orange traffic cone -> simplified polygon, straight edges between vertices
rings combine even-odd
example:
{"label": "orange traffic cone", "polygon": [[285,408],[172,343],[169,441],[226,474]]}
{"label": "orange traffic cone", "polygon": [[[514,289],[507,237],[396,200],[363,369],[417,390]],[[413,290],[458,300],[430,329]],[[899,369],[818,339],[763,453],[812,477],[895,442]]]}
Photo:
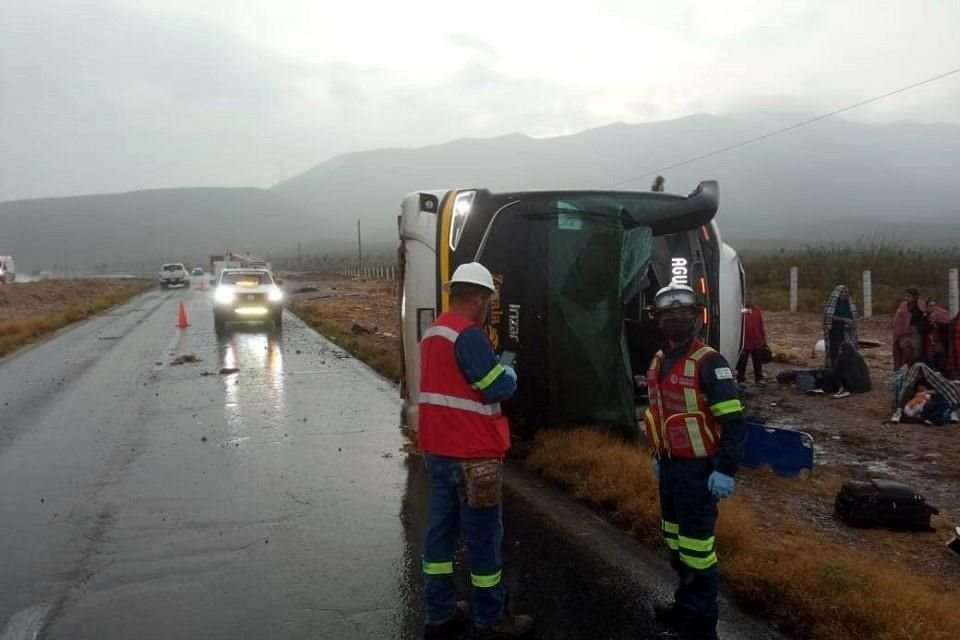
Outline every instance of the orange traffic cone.
{"label": "orange traffic cone", "polygon": [[177,326],[182,329],[190,326],[187,319],[187,316],[184,305],[182,302],[179,303],[178,320]]}

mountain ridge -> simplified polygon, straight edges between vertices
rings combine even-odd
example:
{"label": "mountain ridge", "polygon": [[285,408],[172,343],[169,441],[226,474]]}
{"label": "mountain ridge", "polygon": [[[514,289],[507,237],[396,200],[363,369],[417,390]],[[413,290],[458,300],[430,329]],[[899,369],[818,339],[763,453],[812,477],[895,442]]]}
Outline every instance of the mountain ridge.
{"label": "mountain ridge", "polygon": [[717,218],[726,239],[747,249],[850,241],[878,236],[915,245],[940,246],[956,243],[958,196],[952,167],[960,164],[960,125],[912,123],[873,124],[833,118],[743,147],[742,143],[798,121],[793,114],[767,112],[748,118],[697,113],[671,120],[634,124],[618,122],[559,136],[536,138],[516,132],[488,138],[468,137],[420,147],[396,147],[355,151],[331,158],[269,188],[211,186],[150,189],[0,202],[0,253],[12,253],[25,270],[65,263],[63,244],[78,253],[70,262],[78,268],[92,268],[105,260],[119,264],[207,255],[228,248],[266,252],[293,252],[299,243],[314,253],[349,252],[355,244],[357,219],[361,222],[366,245],[386,250],[396,244],[396,218],[403,195],[421,189],[477,187],[498,191],[555,188],[602,188],[625,181],[618,189],[648,189],[657,167],[671,166],[725,147],[735,148],[664,172],[667,192],[687,194],[703,179],[719,180],[721,208]]}

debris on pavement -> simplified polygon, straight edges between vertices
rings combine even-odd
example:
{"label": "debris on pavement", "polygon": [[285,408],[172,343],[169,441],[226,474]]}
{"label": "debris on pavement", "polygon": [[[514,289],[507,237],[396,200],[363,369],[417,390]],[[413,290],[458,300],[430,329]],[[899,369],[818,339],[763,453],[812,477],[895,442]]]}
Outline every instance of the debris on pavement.
{"label": "debris on pavement", "polygon": [[219,370],[219,374],[224,375],[238,373],[239,369],[238,368],[228,367],[224,367]]}
{"label": "debris on pavement", "polygon": [[176,366],[185,364],[194,363],[200,362],[200,358],[192,353],[187,354],[183,354],[175,358],[170,364]]}

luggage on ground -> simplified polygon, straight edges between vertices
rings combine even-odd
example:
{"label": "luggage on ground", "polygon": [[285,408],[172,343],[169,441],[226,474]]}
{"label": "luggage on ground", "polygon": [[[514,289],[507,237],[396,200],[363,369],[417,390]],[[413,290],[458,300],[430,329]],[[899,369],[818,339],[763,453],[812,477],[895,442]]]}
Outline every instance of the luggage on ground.
{"label": "luggage on ground", "polygon": [[937,509],[927,504],[923,496],[908,485],[894,481],[873,479],[868,481],[850,480],[844,483],[835,500],[835,509],[840,518],[849,526],[861,528],[871,528],[884,527],[894,529],[929,531],[933,530],[930,523],[931,516],[940,513]]}

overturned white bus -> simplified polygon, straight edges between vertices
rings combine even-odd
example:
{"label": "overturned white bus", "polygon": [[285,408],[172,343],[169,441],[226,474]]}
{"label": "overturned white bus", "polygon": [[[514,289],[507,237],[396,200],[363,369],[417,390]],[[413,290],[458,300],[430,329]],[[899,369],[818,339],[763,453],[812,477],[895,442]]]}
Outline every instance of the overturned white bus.
{"label": "overturned white bus", "polygon": [[636,406],[639,396],[633,376],[642,376],[652,355],[662,345],[662,337],[648,310],[657,289],[674,280],[694,287],[705,300],[702,337],[732,361],[738,356],[742,336],[743,272],[736,252],[722,242],[714,217],[718,207],[718,183],[707,180],[688,197],[655,192],[558,190],[496,193],[481,188],[414,192],[404,198],[399,220],[404,423],[417,424],[420,338],[438,314],[448,309],[449,301],[441,286],[459,264],[477,260],[492,270],[498,291],[485,329],[498,352],[513,351],[521,384],[515,397],[503,406],[516,436],[527,437],[540,426],[566,424],[611,424],[636,433]]}

